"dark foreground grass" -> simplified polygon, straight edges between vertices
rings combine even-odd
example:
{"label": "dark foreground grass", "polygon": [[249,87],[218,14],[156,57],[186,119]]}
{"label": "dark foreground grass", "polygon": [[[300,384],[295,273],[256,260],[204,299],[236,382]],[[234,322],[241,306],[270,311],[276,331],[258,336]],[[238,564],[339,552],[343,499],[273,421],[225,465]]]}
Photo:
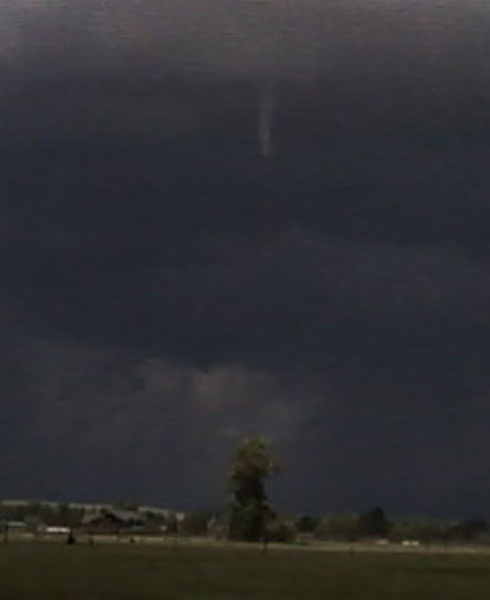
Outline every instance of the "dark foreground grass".
{"label": "dark foreground grass", "polygon": [[0,547],[0,600],[230,600],[243,599],[266,600],[382,600],[386,599],[435,600],[490,600],[490,557],[457,555],[445,556],[359,553],[355,554],[271,549],[264,553],[258,549],[185,547],[161,547],[130,545],[67,546],[49,543],[13,543]]}

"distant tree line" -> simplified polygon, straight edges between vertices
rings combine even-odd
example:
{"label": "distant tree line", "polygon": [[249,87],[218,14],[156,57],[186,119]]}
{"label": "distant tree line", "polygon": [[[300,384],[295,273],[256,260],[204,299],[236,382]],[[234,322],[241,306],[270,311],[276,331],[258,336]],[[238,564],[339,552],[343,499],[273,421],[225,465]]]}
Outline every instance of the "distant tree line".
{"label": "distant tree line", "polygon": [[57,526],[74,527],[78,526],[81,522],[85,513],[84,508],[71,506],[67,503],[52,503],[31,502],[27,503],[20,503],[13,505],[4,503],[0,503],[0,519],[7,521],[20,522],[24,523],[29,530],[34,530],[41,524],[48,526]]}
{"label": "distant tree line", "polygon": [[[260,438],[250,438],[242,441],[235,452],[228,475],[229,505],[225,511],[211,511],[205,510],[182,513],[160,510],[140,509],[135,503],[119,502],[113,505],[113,511],[138,513],[145,525],[139,528],[140,533],[187,537],[207,536],[220,539],[254,542],[305,542],[317,540],[346,541],[371,540],[398,542],[410,540],[421,543],[490,542],[490,526],[484,518],[475,518],[454,522],[447,522],[425,519],[393,519],[386,516],[384,510],[378,506],[359,513],[338,513],[321,516],[307,515],[296,517],[278,514],[269,504],[266,492],[266,480],[279,471],[278,463],[272,457],[269,445]],[[21,522],[31,531],[37,531],[40,525],[51,526],[63,526],[73,529],[81,528],[90,509],[79,504],[73,505],[66,503],[0,503],[0,523]]]}

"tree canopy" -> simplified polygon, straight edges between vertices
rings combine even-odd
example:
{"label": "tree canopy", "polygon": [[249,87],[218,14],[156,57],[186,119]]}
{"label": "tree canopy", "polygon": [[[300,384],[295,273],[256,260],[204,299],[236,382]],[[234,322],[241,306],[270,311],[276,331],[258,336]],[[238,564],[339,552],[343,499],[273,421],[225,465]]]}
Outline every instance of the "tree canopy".
{"label": "tree canopy", "polygon": [[229,527],[229,539],[252,541],[265,540],[267,523],[273,518],[274,514],[268,503],[265,487],[265,480],[278,471],[277,463],[272,459],[269,444],[264,440],[257,437],[244,439],[235,454],[229,479],[229,485],[232,498]]}

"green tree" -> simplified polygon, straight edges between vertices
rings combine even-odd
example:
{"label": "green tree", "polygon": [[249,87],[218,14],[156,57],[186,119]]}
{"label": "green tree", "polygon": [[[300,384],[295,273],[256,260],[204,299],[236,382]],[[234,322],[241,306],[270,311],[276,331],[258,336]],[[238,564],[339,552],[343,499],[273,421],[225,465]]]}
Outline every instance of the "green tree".
{"label": "green tree", "polygon": [[395,542],[400,542],[404,540],[417,540],[424,543],[428,543],[443,540],[445,528],[443,524],[429,520],[428,519],[415,519],[395,520],[393,523],[389,533],[389,539]]}
{"label": "green tree", "polygon": [[345,540],[354,541],[359,536],[359,518],[357,514],[345,513],[338,514],[332,514],[320,520],[315,530],[315,537],[325,540]]}
{"label": "green tree", "polygon": [[447,527],[444,533],[445,540],[467,541],[484,538],[488,534],[489,526],[485,520],[481,518],[474,518],[451,525]]}
{"label": "green tree", "polygon": [[235,540],[256,541],[265,540],[267,523],[275,516],[268,504],[265,488],[265,480],[277,471],[277,465],[271,456],[269,445],[263,439],[255,437],[246,439],[241,443],[236,452],[233,460],[229,483],[232,499],[229,526],[229,538]]}
{"label": "green tree", "polygon": [[197,511],[186,514],[186,515],[182,523],[181,530],[184,535],[193,536],[202,536],[208,534],[208,527],[213,515],[213,514],[208,511]]}
{"label": "green tree", "polygon": [[304,515],[296,521],[296,528],[299,533],[313,533],[317,527],[320,521],[319,518],[308,515]]}
{"label": "green tree", "polygon": [[360,515],[359,520],[359,524],[360,534],[364,536],[384,536],[388,534],[392,525],[386,518],[383,510],[379,507],[375,507]]}
{"label": "green tree", "polygon": [[271,542],[291,543],[295,540],[297,532],[294,522],[276,517],[276,518],[268,520],[265,527],[265,531],[266,541]]}
{"label": "green tree", "polygon": [[169,534],[177,535],[179,530],[179,523],[177,517],[177,515],[173,512],[168,515],[166,522],[167,532]]}

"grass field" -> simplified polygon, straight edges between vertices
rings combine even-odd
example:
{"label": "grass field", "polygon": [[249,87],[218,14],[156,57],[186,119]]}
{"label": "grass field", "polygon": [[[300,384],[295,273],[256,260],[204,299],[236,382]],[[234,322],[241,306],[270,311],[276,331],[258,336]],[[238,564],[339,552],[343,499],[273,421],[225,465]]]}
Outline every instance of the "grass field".
{"label": "grass field", "polygon": [[490,600],[490,555],[448,555],[371,553],[338,553],[314,551],[269,549],[266,553],[256,548],[222,548],[182,546],[175,547],[132,545],[67,546],[56,543],[13,543],[0,546],[0,600],[228,600],[243,599],[266,600],[382,600],[386,599],[435,600]]}

